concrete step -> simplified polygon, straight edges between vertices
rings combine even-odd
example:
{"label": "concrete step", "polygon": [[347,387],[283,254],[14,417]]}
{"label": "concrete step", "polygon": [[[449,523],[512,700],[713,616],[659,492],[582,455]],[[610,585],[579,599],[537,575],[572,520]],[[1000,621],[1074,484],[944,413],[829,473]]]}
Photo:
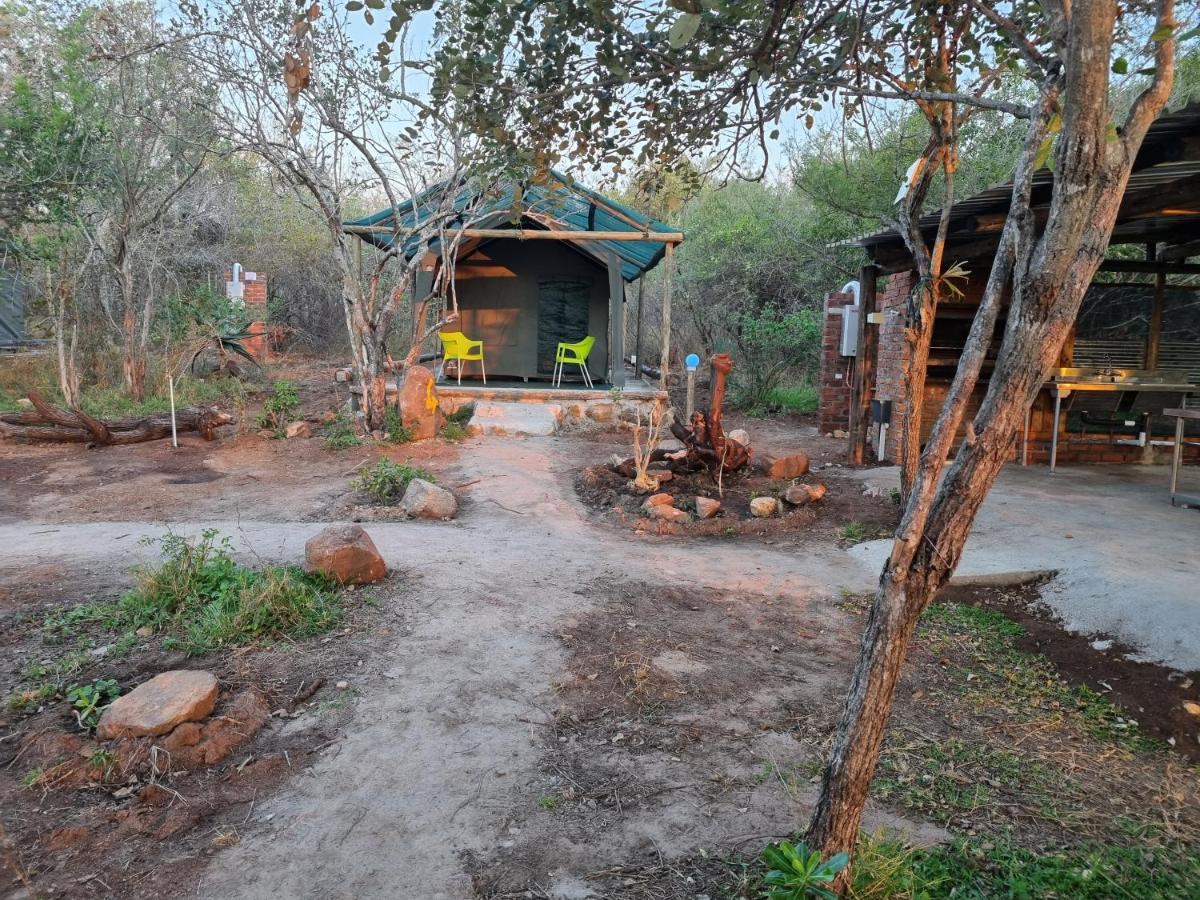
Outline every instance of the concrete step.
{"label": "concrete step", "polygon": [[545,403],[478,401],[474,413],[468,424],[468,433],[475,434],[545,436],[556,433],[563,419],[564,411],[562,405]]}

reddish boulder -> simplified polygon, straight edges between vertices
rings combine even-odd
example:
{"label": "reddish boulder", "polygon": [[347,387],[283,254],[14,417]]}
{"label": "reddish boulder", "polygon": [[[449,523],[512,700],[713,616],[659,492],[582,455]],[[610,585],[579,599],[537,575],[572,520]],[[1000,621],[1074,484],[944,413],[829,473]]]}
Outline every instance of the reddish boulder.
{"label": "reddish boulder", "polygon": [[820,501],[828,491],[825,485],[817,483],[818,484],[796,484],[789,486],[784,495],[785,502],[797,506],[801,506]]}
{"label": "reddish boulder", "polygon": [[710,519],[715,517],[721,508],[721,503],[714,499],[697,495],[694,500],[697,516],[702,519]]}
{"label": "reddish boulder", "polygon": [[326,528],[305,543],[305,569],[309,572],[321,572],[344,584],[362,584],[377,581],[386,576],[386,565],[375,544],[366,532],[359,525],[334,525]]}
{"label": "reddish boulder", "polygon": [[398,402],[401,422],[409,431],[412,440],[421,440],[435,437],[439,431],[440,419],[434,373],[424,366],[416,365],[404,371],[400,386]]}
{"label": "reddish boulder", "polygon": [[810,463],[808,455],[803,452],[800,452],[767,460],[767,474],[770,478],[783,480],[801,477],[809,471]]}
{"label": "reddish boulder", "polygon": [[97,730],[98,739],[108,740],[129,736],[155,735],[166,734],[183,722],[202,720],[211,713],[216,703],[219,691],[217,679],[209,672],[201,670],[177,670],[159,674],[113,702],[102,715]]}

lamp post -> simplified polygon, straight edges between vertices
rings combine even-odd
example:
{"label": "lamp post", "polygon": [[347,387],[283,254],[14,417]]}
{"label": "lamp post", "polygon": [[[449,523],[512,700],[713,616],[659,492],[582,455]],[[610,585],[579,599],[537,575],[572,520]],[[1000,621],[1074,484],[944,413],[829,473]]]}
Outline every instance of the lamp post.
{"label": "lamp post", "polygon": [[687,373],[687,386],[686,409],[685,419],[690,420],[694,407],[695,382],[696,372],[700,363],[700,357],[694,353],[690,353],[684,360]]}

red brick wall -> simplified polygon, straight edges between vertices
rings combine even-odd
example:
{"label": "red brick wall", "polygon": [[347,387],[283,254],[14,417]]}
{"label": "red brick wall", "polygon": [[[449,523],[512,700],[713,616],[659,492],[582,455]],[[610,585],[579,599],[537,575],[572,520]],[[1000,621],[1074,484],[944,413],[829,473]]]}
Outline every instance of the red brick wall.
{"label": "red brick wall", "polygon": [[[265,362],[268,357],[268,344],[266,336],[267,324],[267,279],[262,273],[254,273],[254,280],[247,280],[245,269],[239,269],[239,278],[243,286],[242,300],[245,304],[253,336],[244,341],[244,346],[258,361]],[[224,283],[228,284],[233,278],[232,269],[226,269],[223,274]]]}
{"label": "red brick wall", "polygon": [[840,343],[844,317],[831,311],[854,303],[853,293],[831,292],[825,297],[819,384],[818,427],[823,434],[848,428],[855,358],[840,356]]}

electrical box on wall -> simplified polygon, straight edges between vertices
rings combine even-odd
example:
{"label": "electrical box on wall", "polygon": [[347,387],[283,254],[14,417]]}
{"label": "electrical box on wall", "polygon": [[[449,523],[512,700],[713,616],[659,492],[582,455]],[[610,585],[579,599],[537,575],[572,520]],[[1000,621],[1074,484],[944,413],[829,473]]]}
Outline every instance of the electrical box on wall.
{"label": "electrical box on wall", "polygon": [[857,354],[857,341],[859,329],[859,319],[862,308],[858,305],[847,305],[842,308],[842,326],[840,348],[840,355],[854,358]]}

